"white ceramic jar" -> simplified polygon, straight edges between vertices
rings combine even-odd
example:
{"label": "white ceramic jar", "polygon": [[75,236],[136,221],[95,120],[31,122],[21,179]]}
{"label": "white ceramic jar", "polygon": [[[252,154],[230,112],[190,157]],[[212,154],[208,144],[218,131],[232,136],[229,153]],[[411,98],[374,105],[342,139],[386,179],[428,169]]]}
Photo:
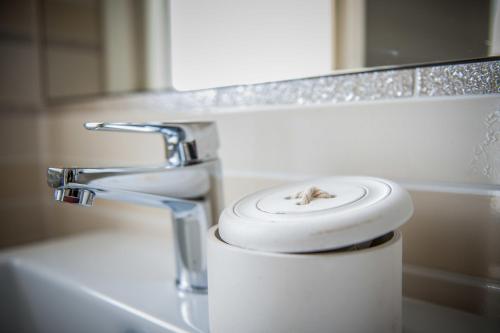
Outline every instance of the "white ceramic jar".
{"label": "white ceramic jar", "polygon": [[[398,228],[412,216],[413,208],[409,194],[395,183],[382,179],[366,177],[332,177],[266,190],[247,196],[225,209],[217,226],[209,231],[208,251],[209,316],[211,332],[236,332],[401,332],[402,239]],[[289,199],[290,195],[313,186],[331,194],[332,198],[316,198],[307,204],[297,205],[299,199]]]}

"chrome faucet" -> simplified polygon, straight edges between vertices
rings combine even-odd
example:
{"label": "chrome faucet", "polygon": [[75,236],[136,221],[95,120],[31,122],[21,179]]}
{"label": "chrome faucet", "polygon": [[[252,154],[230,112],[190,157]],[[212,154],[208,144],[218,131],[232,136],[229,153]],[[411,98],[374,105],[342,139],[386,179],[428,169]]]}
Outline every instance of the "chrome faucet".
{"label": "chrome faucet", "polygon": [[47,182],[55,191],[55,200],[86,206],[92,206],[95,197],[99,198],[130,202],[152,206],[168,208],[172,213],[176,267],[176,286],[183,291],[192,291],[207,292],[206,231],[217,222],[222,206],[222,188],[220,162],[217,156],[218,141],[215,123],[208,122],[180,122],[178,123],[85,123],[85,128],[91,130],[118,131],[150,133],[161,133],[164,139],[166,150],[166,162],[162,165],[150,167],[100,168],[48,168]]}

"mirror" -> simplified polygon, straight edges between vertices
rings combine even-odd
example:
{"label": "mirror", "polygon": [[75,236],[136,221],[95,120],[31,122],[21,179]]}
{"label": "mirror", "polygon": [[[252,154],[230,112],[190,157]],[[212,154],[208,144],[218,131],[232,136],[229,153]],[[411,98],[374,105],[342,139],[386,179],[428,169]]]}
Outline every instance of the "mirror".
{"label": "mirror", "polygon": [[500,0],[278,0],[169,0],[41,0],[41,16],[45,94],[50,99],[137,91],[170,89],[191,90],[222,86],[265,82],[356,71],[383,66],[401,66],[500,56]]}

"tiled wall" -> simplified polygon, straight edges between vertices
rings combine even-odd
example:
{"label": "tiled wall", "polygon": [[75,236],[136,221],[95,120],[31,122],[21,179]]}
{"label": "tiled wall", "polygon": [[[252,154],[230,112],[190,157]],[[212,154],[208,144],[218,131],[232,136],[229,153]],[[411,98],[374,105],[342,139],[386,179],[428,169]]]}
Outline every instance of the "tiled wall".
{"label": "tiled wall", "polygon": [[35,21],[36,1],[30,0],[23,0],[14,2],[0,2],[0,72],[0,247],[10,246],[42,239],[45,235],[45,230],[42,218],[42,206],[40,193],[43,176],[40,172],[39,157],[39,138],[40,92],[38,70],[37,72],[39,56],[36,44],[36,26]]}
{"label": "tiled wall", "polygon": [[46,235],[42,219],[42,206],[40,193],[43,174],[40,173],[40,167],[38,159],[38,130],[37,115],[32,112],[12,112],[3,109],[0,113],[0,179],[1,183],[0,190],[0,247],[10,246],[42,239]]}
{"label": "tiled wall", "polygon": [[[300,179],[329,175],[360,174],[390,178],[402,182],[411,192],[416,207],[415,216],[403,229],[405,240],[405,294],[477,312],[493,313],[500,308],[493,300],[499,297],[500,263],[500,190],[499,165],[500,145],[491,136],[498,137],[500,98],[497,94],[488,96],[426,98],[344,104],[329,106],[298,108],[266,108],[250,111],[218,110],[199,112],[163,112],[161,106],[141,107],[124,99],[54,108],[46,117],[48,151],[46,165],[123,165],[162,162],[162,139],[154,135],[86,132],[81,125],[86,121],[165,121],[179,119],[209,119],[217,122],[221,143],[220,154],[223,162],[226,202],[231,201],[255,190]],[[70,233],[96,226],[103,227],[126,225],[138,228],[147,220],[152,224],[165,223],[166,215],[160,210],[143,208],[131,218],[121,212],[136,213],[138,207],[121,204],[99,202],[91,209],[60,206],[47,199],[45,216],[52,234]],[[113,218],[118,206],[121,213],[119,217]]]}

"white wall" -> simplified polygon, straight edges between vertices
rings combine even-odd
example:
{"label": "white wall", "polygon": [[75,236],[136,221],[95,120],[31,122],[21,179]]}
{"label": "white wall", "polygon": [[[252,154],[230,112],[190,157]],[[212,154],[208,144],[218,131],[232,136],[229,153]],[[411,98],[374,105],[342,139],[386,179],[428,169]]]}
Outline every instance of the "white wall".
{"label": "white wall", "polygon": [[186,0],[179,1],[173,0],[171,4],[171,27],[172,75],[174,89],[185,90],[249,83],[262,82],[320,75],[330,72],[332,67],[332,7],[331,0],[275,0],[271,1],[261,0],[214,0],[208,1]]}

